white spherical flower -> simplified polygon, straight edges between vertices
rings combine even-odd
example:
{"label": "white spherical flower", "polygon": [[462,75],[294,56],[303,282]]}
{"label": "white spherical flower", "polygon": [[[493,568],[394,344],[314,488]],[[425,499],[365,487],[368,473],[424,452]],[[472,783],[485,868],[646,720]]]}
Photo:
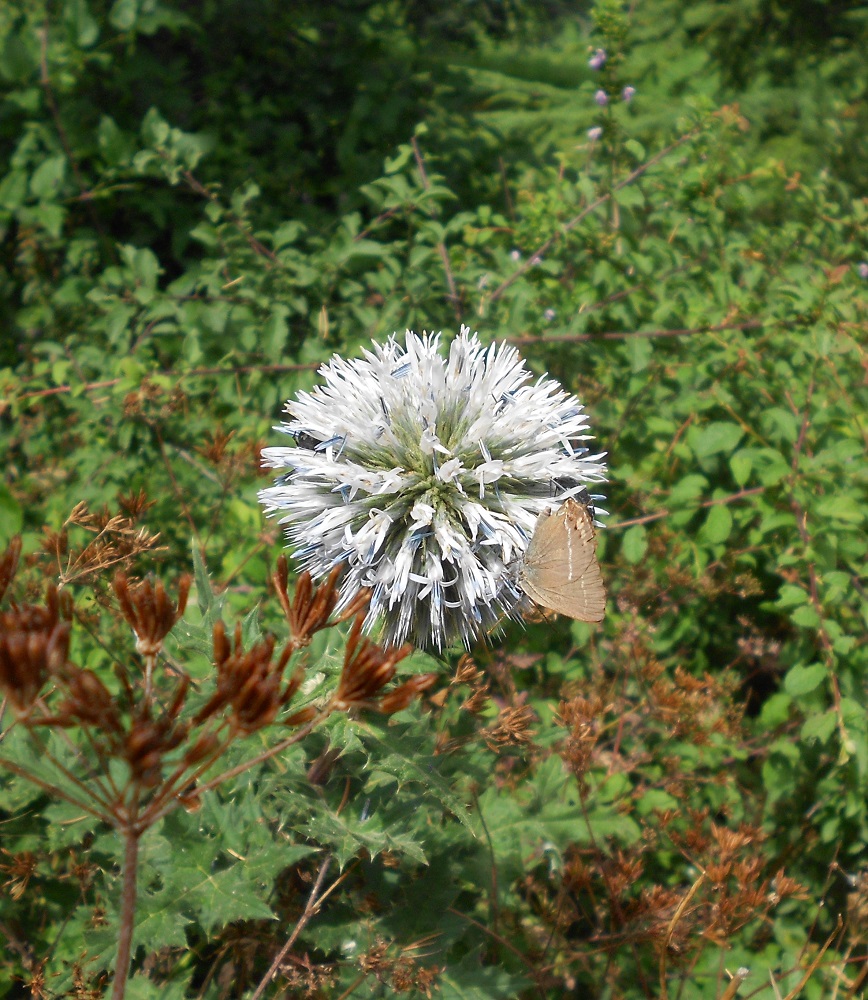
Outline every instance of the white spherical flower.
{"label": "white spherical flower", "polygon": [[318,578],[343,564],[340,606],[345,606],[362,587],[372,588],[367,628],[382,620],[387,646],[410,641],[421,647],[440,649],[458,639],[468,644],[505,616],[518,616],[526,600],[516,580],[539,514],[570,496],[588,496],[583,484],[605,482],[604,454],[590,454],[588,420],[579,401],[551,378],[533,378],[514,348],[503,343],[486,347],[464,326],[444,358],[439,352],[440,336],[407,332],[403,345],[394,337],[353,361],[335,357],[319,371],[325,383],[285,404],[289,419],[277,429],[294,437],[296,446],[264,448],[263,461],[267,467],[288,470],[259,495],[268,514],[279,512],[299,564]]}

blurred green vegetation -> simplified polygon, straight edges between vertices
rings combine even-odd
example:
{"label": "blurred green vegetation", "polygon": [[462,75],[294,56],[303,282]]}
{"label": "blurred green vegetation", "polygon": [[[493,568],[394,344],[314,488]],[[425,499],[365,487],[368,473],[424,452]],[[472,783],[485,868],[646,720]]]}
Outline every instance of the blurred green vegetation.
{"label": "blurred green vegetation", "polygon": [[[468,661],[414,657],[401,667],[442,671],[440,695],[397,716],[331,720],[306,743],[148,835],[141,860],[140,924],[130,996],[249,997],[296,924],[325,857],[337,885],[301,933],[268,996],[729,997],[730,974],[747,969],[738,996],[864,997],[868,988],[868,796],[865,351],[868,232],[864,180],[868,126],[868,10],[858,2],[756,0],[502,3],[29,0],[0,8],[0,546],[20,532],[26,556],[10,596],[33,601],[51,578],[76,598],[73,658],[106,674],[133,646],[110,612],[109,568],[87,547],[96,529],[68,519],[77,504],[124,516],[124,530],[160,533],[157,549],[113,539],[128,571],[174,579],[201,554],[230,624],[257,609],[263,630],[286,632],[268,582],[282,539],[258,509],[259,455],[287,397],[315,383],[317,364],[409,328],[456,332],[463,321],[489,340],[508,338],[585,402],[612,469],[600,551],[611,599],[600,629],[569,622],[509,628]],[[119,843],[10,773],[0,773],[1,997],[78,995],[101,986],[116,922]],[[307,766],[329,747],[342,753],[325,785],[308,782]],[[339,650],[317,649],[308,669],[330,678]],[[597,47],[608,55],[597,71],[587,61]]]}

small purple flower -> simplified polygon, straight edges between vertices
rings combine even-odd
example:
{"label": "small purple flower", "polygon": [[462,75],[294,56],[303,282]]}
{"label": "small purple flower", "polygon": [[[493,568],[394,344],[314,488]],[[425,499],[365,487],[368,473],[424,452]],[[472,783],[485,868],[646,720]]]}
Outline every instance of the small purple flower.
{"label": "small purple flower", "polygon": [[636,92],[635,88],[631,86],[625,86],[622,92],[622,100],[626,103],[630,103],[635,96]]}
{"label": "small purple flower", "polygon": [[533,256],[530,261],[530,266],[535,267],[541,265],[541,258],[538,256]]}
{"label": "small purple flower", "polygon": [[599,126],[595,126],[587,130],[587,135],[588,139],[592,142],[596,142],[602,137],[603,133],[603,129]]}
{"label": "small purple flower", "polygon": [[598,47],[594,52],[590,58],[588,64],[591,69],[598,70],[602,68],[607,59],[607,55],[604,49]]}
{"label": "small purple flower", "polygon": [[544,319],[548,322],[552,322],[556,317],[556,311],[552,308],[548,308],[543,312]]}
{"label": "small purple flower", "polygon": [[862,279],[868,280],[868,262],[863,262],[857,265],[857,272]]}
{"label": "small purple flower", "polygon": [[607,92],[602,89],[598,89],[594,95],[594,100],[598,106],[604,107],[608,104],[609,98]]}
{"label": "small purple flower", "polygon": [[517,263],[521,260],[521,252],[517,249],[515,249],[510,252],[509,257],[510,255],[511,260]]}

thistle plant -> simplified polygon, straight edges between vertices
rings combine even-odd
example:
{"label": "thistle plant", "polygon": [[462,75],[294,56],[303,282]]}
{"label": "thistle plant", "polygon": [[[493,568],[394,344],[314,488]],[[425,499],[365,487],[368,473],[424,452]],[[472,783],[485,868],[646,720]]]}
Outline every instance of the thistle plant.
{"label": "thistle plant", "polygon": [[[119,613],[135,635],[135,653],[114,652],[118,689],[112,689],[112,680],[70,660],[70,639],[74,608],[69,594],[50,584],[42,604],[11,603],[0,615],[0,691],[13,719],[2,731],[1,766],[118,832],[124,845],[120,914],[112,991],[113,1000],[124,997],[130,967],[137,894],[139,843],[148,830],[179,807],[196,811],[209,791],[297,743],[334,712],[372,708],[389,715],[405,707],[434,681],[434,675],[417,675],[383,693],[411,648],[406,645],[385,651],[360,636],[368,595],[360,590],[336,612],[338,572],[333,572],[316,588],[304,573],[290,595],[286,562],[282,556],[272,581],[289,629],[284,643],[271,636],[244,645],[240,623],[230,631],[219,618],[211,627],[213,674],[205,684],[196,686],[182,666],[165,658],[164,641],[184,614],[192,578],[182,574],[172,596],[160,580],[136,582],[120,571],[111,582]],[[301,655],[317,632],[354,619],[336,689],[317,702],[299,703],[305,673]],[[227,752],[238,740],[276,726],[280,735],[230,767],[222,762]],[[17,538],[0,559],[0,600],[13,581],[22,546]]]}
{"label": "thistle plant", "polygon": [[504,343],[487,347],[465,325],[442,357],[439,335],[406,333],[403,345],[395,336],[353,361],[335,357],[320,369],[324,384],[286,403],[287,420],[276,429],[294,438],[295,446],[263,449],[264,465],[285,471],[259,496],[268,514],[278,514],[300,565],[317,579],[340,569],[339,610],[349,605],[364,588],[372,591],[365,628],[382,621],[385,646],[399,646],[407,640],[422,648],[440,650],[459,639],[467,645],[505,616],[518,616],[527,603],[517,583],[517,573],[540,513],[572,496],[589,497],[585,485],[605,482],[604,453],[592,453],[587,443],[592,440],[582,404],[551,378],[534,378],[514,348]]}

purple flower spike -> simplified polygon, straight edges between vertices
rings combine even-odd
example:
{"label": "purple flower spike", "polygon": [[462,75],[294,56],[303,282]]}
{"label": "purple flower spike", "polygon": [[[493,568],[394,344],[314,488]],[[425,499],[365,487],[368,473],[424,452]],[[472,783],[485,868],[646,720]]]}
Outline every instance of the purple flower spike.
{"label": "purple flower spike", "polygon": [[598,70],[602,68],[607,59],[607,54],[603,48],[597,48],[590,58],[588,64],[591,69]]}
{"label": "purple flower spike", "polygon": [[608,95],[604,89],[598,89],[594,95],[594,100],[596,104],[602,107],[607,106],[609,99]]}

